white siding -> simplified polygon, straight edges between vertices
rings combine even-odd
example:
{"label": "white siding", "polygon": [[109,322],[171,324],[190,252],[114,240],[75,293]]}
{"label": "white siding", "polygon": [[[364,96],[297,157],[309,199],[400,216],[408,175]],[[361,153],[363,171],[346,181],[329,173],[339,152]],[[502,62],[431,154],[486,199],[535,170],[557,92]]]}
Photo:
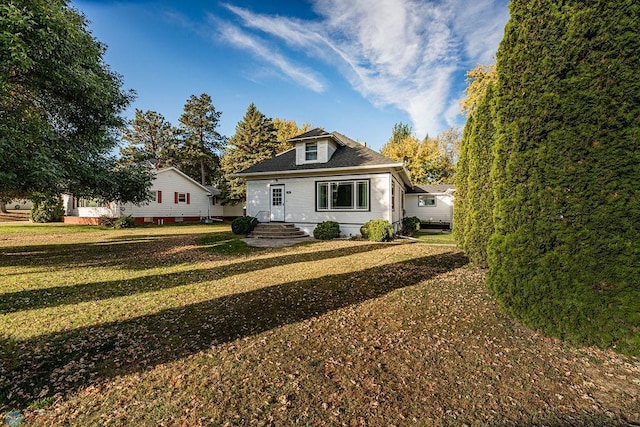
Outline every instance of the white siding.
{"label": "white siding", "polygon": [[[273,184],[283,184],[285,188],[285,222],[294,223],[310,235],[317,224],[324,221],[335,221],[341,223],[341,232],[347,236],[359,234],[360,225],[371,219],[383,219],[391,221],[390,189],[391,173],[378,173],[376,174],[338,175],[327,177],[305,177],[272,179],[254,180],[247,180],[247,215],[255,216],[262,221],[267,221],[269,217],[270,202],[269,197],[269,186]],[[369,204],[369,211],[316,211],[316,182],[323,181],[340,181],[343,180],[369,180],[370,199]]]}
{"label": "white siding", "polygon": [[[162,191],[162,202],[152,201],[146,204],[138,206],[130,203],[120,205],[120,213],[137,217],[199,217],[203,218],[213,214],[214,206],[210,205],[211,201],[207,191],[190,180],[173,170],[167,170],[157,174],[149,191]],[[185,202],[175,203],[175,192],[182,193],[189,193],[189,205]]]}
{"label": "white siding", "polygon": [[436,206],[418,206],[418,197],[420,194],[406,194],[405,204],[406,216],[409,217],[415,216],[424,222],[443,222],[451,224],[453,215],[453,198],[451,195],[441,194],[429,194],[436,197]]}
{"label": "white siding", "polygon": [[232,204],[224,205],[223,208],[223,212],[222,216],[227,217],[232,217],[243,216],[244,214],[244,207],[242,203],[238,203],[236,204]]}

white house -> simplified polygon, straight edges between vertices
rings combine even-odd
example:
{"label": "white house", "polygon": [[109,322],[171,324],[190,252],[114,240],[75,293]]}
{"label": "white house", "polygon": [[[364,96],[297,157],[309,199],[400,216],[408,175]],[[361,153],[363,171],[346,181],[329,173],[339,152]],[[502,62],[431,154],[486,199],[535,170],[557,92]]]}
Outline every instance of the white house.
{"label": "white house", "polygon": [[12,200],[6,204],[7,209],[22,210],[30,210],[32,207],[32,203],[30,200],[26,199],[14,199]]}
{"label": "white house", "polygon": [[453,185],[446,184],[444,185],[417,185],[407,189],[405,197],[405,216],[410,217],[417,217],[427,226],[447,228],[451,227],[453,215],[453,194],[455,190]]}
{"label": "white house", "polygon": [[405,207],[405,193],[407,188],[413,188],[403,163],[392,160],[337,132],[328,133],[321,129],[314,129],[289,140],[294,148],[242,171],[236,175],[246,179],[247,187],[246,214],[256,217],[262,222],[283,222],[292,223],[310,235],[318,223],[325,221],[335,221],[340,224],[341,232],[346,236],[360,234],[361,225],[370,219],[383,219],[391,222],[396,230],[400,229]]}
{"label": "white house", "polygon": [[155,177],[150,188],[151,200],[143,205],[113,202],[102,204],[96,201],[77,199],[70,195],[63,195],[63,203],[65,211],[64,223],[98,224],[98,217],[117,217],[121,215],[131,215],[137,224],[162,224],[179,222],[198,221],[206,219],[240,216],[244,213],[241,205],[231,206],[222,206],[216,199],[218,192],[215,188],[202,185],[174,167],[168,167],[154,171]]}

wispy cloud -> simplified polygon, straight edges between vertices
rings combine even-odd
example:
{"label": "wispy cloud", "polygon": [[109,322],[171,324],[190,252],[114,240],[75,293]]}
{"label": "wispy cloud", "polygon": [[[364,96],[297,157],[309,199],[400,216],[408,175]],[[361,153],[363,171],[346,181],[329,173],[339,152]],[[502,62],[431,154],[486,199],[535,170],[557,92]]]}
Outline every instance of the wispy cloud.
{"label": "wispy cloud", "polygon": [[255,36],[249,34],[236,26],[222,21],[219,25],[219,30],[222,37],[234,46],[247,50],[258,57],[275,67],[282,73],[301,85],[315,92],[320,92],[324,91],[325,87],[320,77],[313,71],[305,67],[297,65],[294,61],[290,60],[280,53],[275,51],[273,47],[266,44]]}
{"label": "wispy cloud", "polygon": [[[220,29],[230,43],[249,51],[276,67],[295,81],[315,91],[322,91],[324,87],[319,76],[304,67],[296,66],[284,54],[274,53],[274,44],[278,41],[288,48],[302,52],[339,69],[357,91],[377,106],[393,105],[408,114],[418,135],[433,134],[457,122],[454,106],[461,94],[452,92],[456,89],[454,83],[469,68],[478,63],[490,63],[500,40],[508,15],[505,0],[445,0],[441,1],[407,0],[374,1],[370,0],[313,0],[313,8],[322,19],[309,21],[286,17],[257,14],[247,9],[225,4],[226,8],[238,17],[245,31],[227,22],[220,22]],[[269,41],[262,41],[255,36],[260,33],[269,37]]]}

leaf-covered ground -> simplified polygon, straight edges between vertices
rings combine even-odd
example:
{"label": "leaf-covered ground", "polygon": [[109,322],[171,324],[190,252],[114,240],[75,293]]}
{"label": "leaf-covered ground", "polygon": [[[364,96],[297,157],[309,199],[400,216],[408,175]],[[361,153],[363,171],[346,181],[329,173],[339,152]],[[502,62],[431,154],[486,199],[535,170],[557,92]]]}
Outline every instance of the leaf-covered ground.
{"label": "leaf-covered ground", "polygon": [[17,408],[29,425],[384,425],[622,425],[640,422],[640,360],[592,348],[572,348],[521,326],[502,314],[485,288],[483,272],[467,267],[465,258],[452,247],[412,243],[375,244],[362,241],[318,242],[280,249],[243,249],[230,235],[227,224],[116,230],[58,228],[29,233],[0,226],[0,414]]}

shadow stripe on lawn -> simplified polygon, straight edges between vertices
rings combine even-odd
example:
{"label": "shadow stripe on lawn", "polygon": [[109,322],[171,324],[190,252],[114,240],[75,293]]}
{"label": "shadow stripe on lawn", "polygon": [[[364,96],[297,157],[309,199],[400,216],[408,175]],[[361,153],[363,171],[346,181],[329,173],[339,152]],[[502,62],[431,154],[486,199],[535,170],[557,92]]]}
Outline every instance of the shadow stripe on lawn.
{"label": "shadow stripe on lawn", "polygon": [[310,262],[384,249],[389,246],[382,244],[367,244],[323,251],[314,251],[302,254],[280,255],[248,261],[246,260],[207,269],[198,269],[166,274],[150,275],[123,280],[92,282],[67,286],[61,286],[7,293],[0,293],[0,314],[5,314],[28,310],[66,305],[132,295],[177,287],[185,285],[221,279],[258,270],[301,262]]}
{"label": "shadow stripe on lawn", "polygon": [[61,393],[66,394],[99,380],[133,372],[145,371],[159,364],[176,360],[220,344],[321,315],[331,311],[379,297],[398,289],[416,284],[465,265],[467,261],[463,254],[450,252],[370,268],[348,273],[329,275],[318,278],[291,282],[218,298],[131,319],[46,335],[23,341],[0,337],[0,409],[11,407],[24,408],[34,399]]}

